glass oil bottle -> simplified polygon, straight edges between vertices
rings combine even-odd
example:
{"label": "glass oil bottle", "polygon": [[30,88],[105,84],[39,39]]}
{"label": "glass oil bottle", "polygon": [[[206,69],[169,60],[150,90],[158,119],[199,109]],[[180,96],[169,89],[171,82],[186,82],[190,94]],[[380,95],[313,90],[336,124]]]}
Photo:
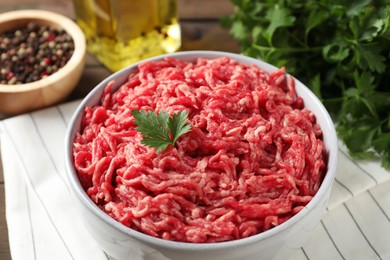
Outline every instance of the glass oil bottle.
{"label": "glass oil bottle", "polygon": [[110,70],[115,71],[140,60],[157,55],[175,52],[180,48],[181,42],[181,34],[177,11],[177,0],[73,0],[76,17],[76,21],[83,31],[86,36],[87,40],[88,51]]}

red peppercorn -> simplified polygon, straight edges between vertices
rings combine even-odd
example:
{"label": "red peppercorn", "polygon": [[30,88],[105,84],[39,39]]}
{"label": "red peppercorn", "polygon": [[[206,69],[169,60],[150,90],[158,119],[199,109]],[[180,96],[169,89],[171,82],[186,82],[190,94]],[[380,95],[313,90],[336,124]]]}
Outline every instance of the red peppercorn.
{"label": "red peppercorn", "polygon": [[52,31],[51,34],[50,32],[46,40],[48,42],[53,41],[55,39],[55,35]]}
{"label": "red peppercorn", "polygon": [[43,60],[48,66],[51,62],[50,63],[50,58],[49,57],[45,57]]}
{"label": "red peppercorn", "polygon": [[14,77],[14,73],[12,71],[8,71],[6,74],[6,79],[9,80],[13,78]]}

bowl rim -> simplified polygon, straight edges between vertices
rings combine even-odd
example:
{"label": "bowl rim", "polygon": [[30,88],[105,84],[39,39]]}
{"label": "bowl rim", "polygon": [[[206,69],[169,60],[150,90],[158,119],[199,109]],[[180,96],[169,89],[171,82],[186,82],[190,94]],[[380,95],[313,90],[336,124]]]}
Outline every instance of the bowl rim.
{"label": "bowl rim", "polygon": [[[17,93],[44,88],[64,79],[72,71],[79,66],[79,63],[83,61],[86,55],[86,39],[84,34],[77,24],[69,18],[61,14],[46,10],[30,9],[11,11],[0,14],[0,25],[5,23],[18,22],[21,24],[32,21],[36,21],[41,24],[53,24],[55,27],[63,29],[72,37],[74,44],[74,52],[66,64],[57,71],[46,77],[30,83],[7,85],[9,84],[0,84],[0,93]],[[4,31],[2,28],[0,32]]]}
{"label": "bowl rim", "polygon": [[252,64],[266,70],[274,70],[278,68],[261,60],[239,54],[222,51],[195,50],[189,51],[181,51],[173,53],[160,55],[137,62],[122,69],[112,74],[97,85],[80,103],[73,114],[68,124],[65,139],[65,164],[67,177],[70,183],[71,188],[77,198],[90,212],[113,228],[122,233],[152,246],[174,250],[189,251],[200,251],[217,250],[227,248],[239,247],[245,244],[252,244],[272,237],[283,231],[288,229],[315,208],[315,207],[326,194],[334,181],[336,169],[338,152],[338,140],[333,122],[329,114],[322,103],[312,91],[297,79],[295,77],[296,87],[299,83],[301,88],[314,101],[319,110],[318,114],[324,118],[324,124],[330,129],[326,134],[329,138],[329,146],[326,148],[328,153],[333,148],[327,159],[327,173],[318,191],[309,203],[299,212],[285,222],[271,229],[249,237],[229,241],[213,243],[195,243],[171,241],[154,237],[132,229],[124,225],[110,217],[93,203],[80,184],[77,174],[73,166],[72,155],[72,144],[75,133],[73,133],[78,117],[82,114],[88,102],[103,89],[111,81],[123,74],[128,74],[137,68],[138,65],[146,62],[160,60],[166,57],[182,59],[194,57],[188,60],[193,60],[198,57],[205,58],[214,58],[226,56],[245,64]]}

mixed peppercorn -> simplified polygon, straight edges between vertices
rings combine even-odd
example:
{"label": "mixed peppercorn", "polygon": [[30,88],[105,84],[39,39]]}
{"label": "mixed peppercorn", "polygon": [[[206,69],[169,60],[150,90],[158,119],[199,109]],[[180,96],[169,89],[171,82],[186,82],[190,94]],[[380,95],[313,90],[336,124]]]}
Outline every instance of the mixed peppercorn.
{"label": "mixed peppercorn", "polygon": [[74,43],[71,37],[65,30],[46,25],[41,25],[31,22],[25,26],[1,33],[0,34],[0,84],[14,85],[15,84],[22,84],[36,81],[48,76],[59,70],[68,62],[74,51]]}

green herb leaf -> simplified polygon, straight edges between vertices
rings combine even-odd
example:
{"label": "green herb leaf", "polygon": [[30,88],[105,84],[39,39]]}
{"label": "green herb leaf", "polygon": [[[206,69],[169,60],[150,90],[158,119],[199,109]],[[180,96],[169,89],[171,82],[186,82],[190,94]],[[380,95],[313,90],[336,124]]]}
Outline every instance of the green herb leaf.
{"label": "green herb leaf", "polygon": [[350,50],[348,46],[345,42],[339,41],[337,41],[324,47],[323,52],[324,58],[328,61],[332,63],[335,62],[341,62],[346,59],[349,55]]}
{"label": "green herb leaf", "polygon": [[181,111],[177,113],[173,114],[173,116],[169,117],[168,113],[162,110],[161,109],[157,115],[154,111],[133,110],[132,113],[135,119],[134,122],[137,126],[137,130],[143,135],[143,139],[141,143],[148,146],[156,148],[157,152],[161,151],[165,149],[170,145],[174,145],[179,137],[186,133],[190,131],[191,125],[186,123],[188,116],[187,111]]}
{"label": "green herb leaf", "polygon": [[387,134],[382,134],[377,137],[373,142],[373,143],[375,147],[378,151],[383,152],[388,151],[390,147],[390,133],[385,133]]}
{"label": "green herb leaf", "polygon": [[329,12],[326,11],[322,9],[314,9],[309,15],[308,19],[307,19],[305,31],[305,35],[306,43],[310,32],[316,27],[320,25],[322,23],[326,21],[329,17]]}
{"label": "green herb leaf", "polygon": [[231,33],[235,37],[239,39],[244,40],[248,37],[247,33],[245,29],[245,25],[241,22],[237,22],[232,26]]}
{"label": "green herb leaf", "polygon": [[356,50],[357,60],[357,64],[360,68],[365,69],[368,67],[371,71],[375,72],[382,73],[384,72],[386,68],[386,63],[385,65],[386,58],[381,55],[381,47],[377,44],[361,44],[363,45],[358,45]]}
{"label": "green herb leaf", "polygon": [[173,143],[175,143],[180,136],[190,131],[191,125],[187,124],[186,123],[186,122],[188,115],[187,111],[182,111],[182,112],[175,114],[173,114],[172,118],[170,117],[168,121],[168,126],[170,130],[173,139]]}
{"label": "green herb leaf", "polygon": [[346,14],[349,16],[359,16],[363,9],[364,11],[365,6],[369,5],[372,1],[373,0],[353,0],[355,1],[351,1],[350,5],[346,11]]}
{"label": "green herb leaf", "polygon": [[313,78],[312,78],[310,82],[312,87],[312,91],[315,93],[318,98],[322,99],[321,90],[321,83],[320,74],[315,75]]}
{"label": "green herb leaf", "polygon": [[275,31],[280,27],[290,26],[293,25],[294,21],[295,21],[295,17],[291,16],[288,9],[280,7],[279,5],[274,5],[274,7],[267,12],[267,16],[266,16],[271,22],[266,30],[265,29],[264,35],[268,42],[272,45],[272,39]]}
{"label": "green herb leaf", "polygon": [[371,147],[373,141],[377,135],[379,130],[378,123],[377,119],[370,117],[362,118],[358,120],[351,122],[346,122],[345,124],[341,125],[337,128],[339,134],[344,140],[348,148],[352,151],[358,152],[362,154],[366,151]]}

